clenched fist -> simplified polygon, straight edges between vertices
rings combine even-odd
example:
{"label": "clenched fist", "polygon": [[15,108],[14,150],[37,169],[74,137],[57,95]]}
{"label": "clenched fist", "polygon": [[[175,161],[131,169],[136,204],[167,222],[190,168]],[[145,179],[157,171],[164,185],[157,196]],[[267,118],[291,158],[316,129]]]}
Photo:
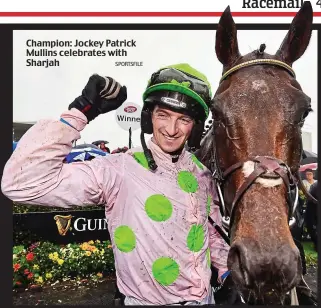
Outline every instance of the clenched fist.
{"label": "clenched fist", "polygon": [[104,77],[94,74],[90,78],[82,92],[82,95],[76,98],[69,106],[69,111],[71,108],[75,108],[81,111],[88,119],[88,123],[95,118],[100,114],[103,114],[116,109],[120,107],[124,103],[127,98],[127,90],[126,86],[121,86],[117,81],[110,77]]}

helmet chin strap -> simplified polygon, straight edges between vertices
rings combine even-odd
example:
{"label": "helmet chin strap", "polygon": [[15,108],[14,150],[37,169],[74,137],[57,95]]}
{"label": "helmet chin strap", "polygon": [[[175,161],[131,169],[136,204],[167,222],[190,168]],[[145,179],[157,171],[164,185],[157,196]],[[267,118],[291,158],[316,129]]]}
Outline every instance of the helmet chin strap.
{"label": "helmet chin strap", "polygon": [[183,147],[173,152],[167,153],[170,154],[172,157],[172,162],[175,163],[177,162],[181,153],[182,153]]}
{"label": "helmet chin strap", "polygon": [[158,167],[157,164],[156,164],[151,151],[147,147],[144,136],[144,133],[145,132],[141,131],[140,138],[144,153],[145,156],[147,160],[149,168],[153,171],[155,171],[157,168]]}

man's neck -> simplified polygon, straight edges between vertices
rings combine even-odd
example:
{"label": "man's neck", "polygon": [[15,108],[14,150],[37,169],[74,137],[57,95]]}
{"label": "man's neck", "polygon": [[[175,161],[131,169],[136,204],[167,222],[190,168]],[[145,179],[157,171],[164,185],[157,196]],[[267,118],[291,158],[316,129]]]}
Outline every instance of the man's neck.
{"label": "man's neck", "polygon": [[[166,152],[162,150],[164,153],[172,156],[174,160],[180,156],[184,148],[184,145],[182,145],[182,147],[177,150],[173,152]],[[159,147],[160,147],[153,137],[152,136],[151,141]]]}
{"label": "man's neck", "polygon": [[313,184],[314,183],[314,179],[311,179],[307,180],[310,184]]}

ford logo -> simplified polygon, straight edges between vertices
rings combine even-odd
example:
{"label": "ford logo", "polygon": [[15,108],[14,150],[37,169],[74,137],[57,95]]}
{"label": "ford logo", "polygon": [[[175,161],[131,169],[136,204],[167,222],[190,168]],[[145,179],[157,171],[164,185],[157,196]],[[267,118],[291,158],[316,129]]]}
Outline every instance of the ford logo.
{"label": "ford logo", "polygon": [[134,106],[128,106],[124,108],[124,111],[128,113],[132,113],[136,111],[138,109]]}

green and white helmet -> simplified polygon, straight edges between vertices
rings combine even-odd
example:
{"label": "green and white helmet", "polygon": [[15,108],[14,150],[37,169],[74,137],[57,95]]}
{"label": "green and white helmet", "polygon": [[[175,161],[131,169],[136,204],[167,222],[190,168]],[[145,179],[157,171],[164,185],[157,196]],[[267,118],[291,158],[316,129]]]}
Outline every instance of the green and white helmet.
{"label": "green and white helmet", "polygon": [[162,68],[153,74],[148,82],[147,88],[143,94],[144,108],[146,110],[150,109],[151,105],[159,104],[164,105],[178,112],[186,113],[198,122],[205,122],[209,114],[209,105],[212,95],[210,85],[205,75],[193,68],[188,64],[183,63],[183,64],[172,65]]}
{"label": "green and white helmet", "polygon": [[144,138],[144,133],[149,134],[153,134],[152,113],[155,105],[165,106],[170,109],[179,113],[186,114],[195,120],[195,124],[188,140],[188,147],[195,149],[199,148],[205,122],[209,114],[209,107],[212,95],[210,85],[205,75],[193,68],[189,64],[183,63],[181,64],[172,65],[159,69],[157,72],[153,73],[143,94],[143,100],[144,104],[141,116],[141,140],[145,155],[151,169],[155,170],[157,167],[150,151],[147,147]]}

